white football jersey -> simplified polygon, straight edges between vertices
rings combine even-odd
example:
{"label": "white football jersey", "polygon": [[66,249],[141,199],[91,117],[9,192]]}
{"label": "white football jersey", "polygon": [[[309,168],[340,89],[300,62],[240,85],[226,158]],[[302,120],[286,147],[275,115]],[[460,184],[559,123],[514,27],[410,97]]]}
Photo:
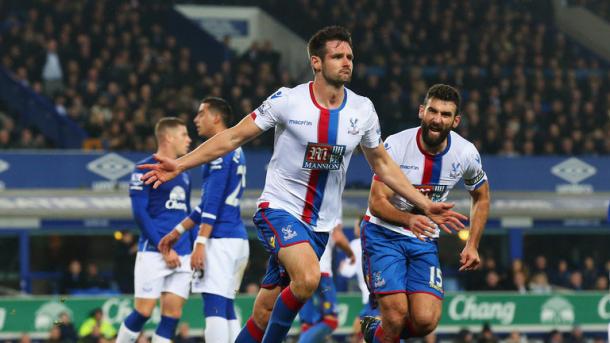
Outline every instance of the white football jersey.
{"label": "white football jersey", "polygon": [[[446,200],[450,191],[460,179],[464,180],[465,188],[470,191],[474,190],[486,182],[487,177],[482,168],[480,155],[474,145],[453,131],[447,136],[448,141],[446,149],[440,153],[435,155],[427,154],[420,145],[419,140],[422,129],[418,127],[402,131],[387,138],[384,144],[385,149],[413,185],[435,202],[442,202]],[[367,211],[367,220],[373,223],[405,235],[416,237],[409,229],[388,223],[372,215],[369,208]],[[395,193],[390,201],[398,210],[409,211],[413,210],[413,204]],[[437,226],[435,237],[440,233]],[[380,181],[375,175],[375,180]]]}
{"label": "white football jersey", "polygon": [[329,232],[338,220],[341,210],[341,197],[345,184],[346,172],[353,152],[359,144],[368,148],[376,148],[380,143],[380,130],[378,118],[372,103],[368,98],[360,96],[346,88],[343,102],[339,108],[330,110],[324,108],[316,102],[313,92],[313,82],[290,88],[282,88],[272,95],[251,114],[256,125],[263,130],[275,127],[274,151],[267,170],[264,190],[259,200],[259,205],[284,210],[310,226],[314,231]]}

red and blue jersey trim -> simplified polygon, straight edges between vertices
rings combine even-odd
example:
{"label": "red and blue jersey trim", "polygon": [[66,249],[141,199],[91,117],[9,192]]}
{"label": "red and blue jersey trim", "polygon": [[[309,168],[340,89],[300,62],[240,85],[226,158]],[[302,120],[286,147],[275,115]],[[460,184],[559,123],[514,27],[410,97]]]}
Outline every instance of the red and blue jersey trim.
{"label": "red and blue jersey trim", "polygon": [[[301,217],[302,220],[311,225],[316,226],[319,215],[319,211],[321,207],[328,178],[330,171],[326,170],[311,170],[305,197],[305,205]],[[336,145],[337,141],[340,112],[345,106],[347,99],[347,91],[344,90],[344,100],[339,108],[330,110],[323,107],[316,101],[313,91],[313,82],[309,82],[309,88],[310,96],[313,103],[320,111],[318,124],[317,143]]]}
{"label": "red and blue jersey trim", "polygon": [[417,145],[420,151],[425,157],[424,166],[424,170],[421,183],[422,185],[439,184],[442,169],[443,157],[449,150],[451,145],[451,133],[447,137],[447,145],[445,149],[441,153],[433,155],[424,150],[422,146],[420,141],[421,137],[421,128],[419,128],[416,137]]}

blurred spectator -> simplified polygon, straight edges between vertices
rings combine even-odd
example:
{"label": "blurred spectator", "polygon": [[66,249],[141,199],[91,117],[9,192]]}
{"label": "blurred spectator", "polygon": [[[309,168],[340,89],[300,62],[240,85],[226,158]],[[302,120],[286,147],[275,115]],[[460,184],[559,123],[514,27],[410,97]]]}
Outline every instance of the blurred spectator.
{"label": "blurred spectator", "polygon": [[473,343],[474,341],[474,336],[472,332],[470,330],[466,328],[462,328],[458,333],[456,336],[454,343]]}
{"label": "blurred spectator", "polygon": [[477,343],[497,343],[498,339],[493,332],[489,323],[485,323],[483,326],[482,330],[477,340]]}
{"label": "blurred spectator", "polygon": [[549,334],[546,343],[563,343],[563,335],[559,330],[553,329]]}
{"label": "blurred spectator", "polygon": [[546,274],[542,272],[538,272],[533,274],[530,281],[529,286],[530,291],[535,294],[546,294],[551,293],[552,289],[548,282],[548,279]]}
{"label": "blurred spectator", "polygon": [[62,90],[63,86],[63,73],[60,58],[57,49],[57,43],[53,38],[47,41],[47,46],[46,56],[42,71],[42,79],[44,82],[44,91],[47,96],[52,97]]}
{"label": "blurred spectator", "polygon": [[547,275],[548,277],[548,270],[547,261],[546,257],[542,255],[537,255],[534,261],[534,265],[532,269],[532,274],[539,273],[543,273]]}
{"label": "blurred spectator", "polygon": [[502,290],[502,288],[500,284],[500,278],[497,272],[493,270],[487,272],[485,279],[485,285],[483,289],[483,290],[488,291],[498,291]]}
{"label": "blurred spectator", "polygon": [[62,312],[59,317],[60,338],[62,342],[76,342],[78,337],[77,333],[71,318],[68,313]]}
{"label": "blurred spectator", "polygon": [[564,259],[560,259],[557,265],[557,269],[551,274],[553,275],[552,280],[552,284],[564,288],[569,288],[570,271],[568,269],[568,262]]}
{"label": "blurred spectator", "polygon": [[576,270],[577,271],[573,271],[570,275],[570,279],[569,288],[575,290],[583,290],[583,279],[582,274],[580,271]]}
{"label": "blurred spectator", "polygon": [[521,294],[524,294],[528,292],[528,287],[526,278],[525,274],[521,271],[518,271],[513,274],[513,278],[512,283],[508,288],[508,290],[511,290],[516,291]]}
{"label": "blurred spectator", "polygon": [[[417,124],[416,112],[428,85],[439,82],[453,84],[463,91],[464,105],[463,125],[457,131],[476,144],[482,153],[502,154],[507,156],[541,154],[610,154],[610,118],[605,115],[610,91],[610,75],[600,72],[608,66],[588,50],[568,38],[552,25],[553,17],[547,1],[520,1],[448,2],[439,7],[438,1],[388,2],[359,1],[353,5],[348,2],[303,1],[290,5],[274,0],[263,0],[255,2],[301,35],[308,36],[326,23],[346,25],[353,33],[356,55],[351,89],[371,98],[377,106],[384,135]],[[167,114],[191,113],[199,98],[208,95],[226,97],[231,104],[245,114],[280,86],[291,86],[296,83],[280,66],[281,57],[274,49],[270,40],[253,43],[243,56],[236,56],[230,47],[230,36],[223,39],[224,61],[217,70],[195,58],[188,47],[180,46],[176,39],[155,19],[165,17],[171,6],[154,2],[114,2],[94,1],[70,6],[52,2],[46,5],[43,24],[36,8],[19,18],[19,23],[1,33],[0,61],[25,85],[48,92],[47,80],[61,80],[68,115],[111,149],[144,149],[148,137],[138,130],[132,136],[130,125],[137,110],[143,111],[153,124],[155,111]],[[106,97],[111,116],[94,115],[94,107],[102,97]],[[251,142],[253,146],[271,145],[272,135],[264,135]],[[250,0],[233,0],[228,3],[249,4]]]}
{"label": "blurred spectator", "polygon": [[568,338],[566,343],[584,343],[587,341],[584,336],[582,329],[579,325],[575,325],[572,330]]}
{"label": "blurred spectator", "polygon": [[117,332],[110,322],[105,319],[101,308],[96,308],[90,312],[89,316],[82,324],[79,329],[79,337],[85,342],[97,342],[101,338],[107,339],[111,339],[115,337]]}
{"label": "blurred spectator", "polygon": [[190,330],[188,323],[184,322],[183,322],[178,326],[178,331],[173,340],[174,343],[196,343],[197,341],[195,338],[189,337],[189,328]]}
{"label": "blurred spectator", "polygon": [[594,288],[594,290],[599,291],[608,291],[609,289],[609,281],[607,276],[600,275],[596,280]]}
{"label": "blurred spectator", "polygon": [[57,325],[53,325],[50,330],[48,339],[45,341],[48,343],[60,343],[62,342],[61,335],[60,327]]}
{"label": "blurred spectator", "polygon": [[516,330],[512,331],[511,332],[507,338],[502,342],[504,343],[527,343],[527,338],[518,331]]}
{"label": "blurred spectator", "polygon": [[124,294],[133,294],[134,276],[133,270],[135,263],[135,259],[137,251],[137,243],[133,234],[128,231],[123,231],[121,239],[117,242],[114,256],[113,271],[114,279],[117,283],[120,292]]}
{"label": "blurred spectator", "polygon": [[594,260],[591,256],[587,256],[584,260],[584,267],[582,271],[583,281],[583,288],[589,290],[594,288],[597,278],[599,274],[596,268]]}
{"label": "blurred spectator", "polygon": [[70,261],[67,272],[65,272],[62,278],[60,290],[62,294],[69,294],[71,290],[85,288],[86,284],[84,275],[82,271],[82,266],[80,261],[75,259],[75,260]]}
{"label": "blurred spectator", "polygon": [[[512,260],[510,269],[508,271],[506,277],[504,281],[505,287],[507,289],[511,289],[515,290],[519,289],[518,283],[519,285],[522,278],[526,283],[527,277],[527,270],[524,265],[521,259],[515,258],[517,259]],[[518,274],[522,274],[517,277],[514,276]],[[514,288],[517,287],[517,289]]]}
{"label": "blurred spectator", "polygon": [[22,334],[19,341],[21,343],[31,343],[32,341],[28,333],[22,333]]}
{"label": "blurred spectator", "polygon": [[108,283],[99,273],[97,264],[93,263],[89,263],[87,266],[87,272],[85,276],[85,284],[86,288],[92,288],[105,289],[109,287]]}

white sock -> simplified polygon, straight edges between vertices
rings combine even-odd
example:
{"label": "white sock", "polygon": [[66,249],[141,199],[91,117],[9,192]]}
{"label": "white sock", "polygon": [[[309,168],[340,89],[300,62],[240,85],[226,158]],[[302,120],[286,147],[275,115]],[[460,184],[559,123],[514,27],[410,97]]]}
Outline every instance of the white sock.
{"label": "white sock", "polygon": [[241,326],[239,320],[235,319],[234,320],[230,320],[228,321],[229,329],[229,334],[230,342],[235,342],[235,341],[241,330]]}
{"label": "white sock", "polygon": [[140,332],[134,332],[127,328],[123,322],[120,327],[118,333],[116,340],[116,343],[133,343],[136,341],[140,334]]}
{"label": "white sock", "polygon": [[205,333],[204,331],[205,342],[211,342],[226,343],[233,342],[235,340],[229,341],[229,322],[227,319],[220,317],[214,316],[205,318],[206,326]]}
{"label": "white sock", "polygon": [[151,343],[171,343],[171,340],[167,338],[160,336],[155,333],[152,337]]}

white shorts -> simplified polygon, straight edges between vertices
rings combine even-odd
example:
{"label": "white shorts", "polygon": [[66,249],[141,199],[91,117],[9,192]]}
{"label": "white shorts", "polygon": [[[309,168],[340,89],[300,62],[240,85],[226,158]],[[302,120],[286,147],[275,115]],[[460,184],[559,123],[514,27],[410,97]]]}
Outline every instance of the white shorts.
{"label": "white shorts", "polygon": [[168,268],[161,253],[144,251],[146,252],[137,252],[134,274],[134,294],[136,298],[155,299],[159,299],[162,292],[168,292],[173,293],[185,299],[188,299],[189,293],[190,283],[192,276],[192,271],[190,265],[190,255],[180,256],[181,266],[174,269]]}
{"label": "white shorts", "polygon": [[235,238],[210,238],[205,249],[205,269],[203,278],[194,278],[192,284],[192,293],[209,293],[222,296],[233,300],[239,289],[248,260],[249,254],[249,245],[248,240]]}

